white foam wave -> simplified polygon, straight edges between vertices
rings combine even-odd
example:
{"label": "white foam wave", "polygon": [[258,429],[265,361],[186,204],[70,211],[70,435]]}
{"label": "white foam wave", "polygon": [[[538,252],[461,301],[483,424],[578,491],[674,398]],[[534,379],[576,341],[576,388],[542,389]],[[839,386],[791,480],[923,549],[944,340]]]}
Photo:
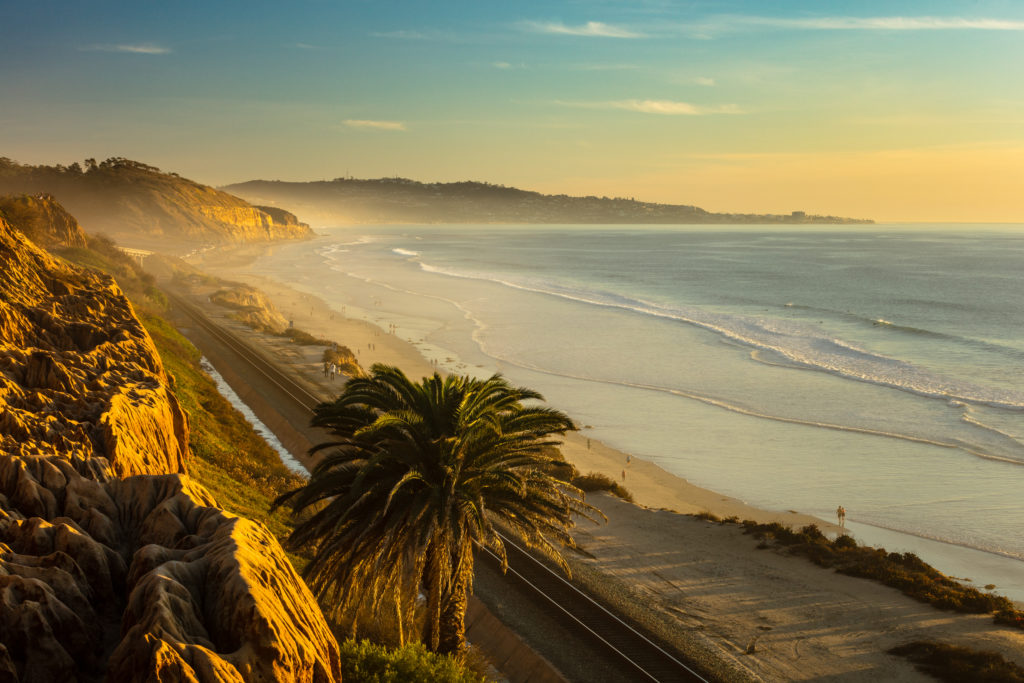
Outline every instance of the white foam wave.
{"label": "white foam wave", "polygon": [[581,290],[546,281],[519,281],[498,277],[488,273],[462,272],[420,262],[420,266],[424,271],[452,277],[493,282],[508,287],[594,305],[619,309],[693,325],[722,335],[726,338],[759,349],[771,351],[802,367],[827,372],[856,380],[885,386],[933,398],[958,400],[1005,409],[1024,410],[1024,393],[978,385],[961,378],[954,379],[942,376],[902,360],[891,358],[859,348],[843,340],[827,336],[818,328],[795,321],[751,317],[713,312],[694,306],[664,307],[651,302],[621,296],[607,292]]}
{"label": "white foam wave", "polygon": [[404,256],[412,257],[416,257],[420,255],[420,252],[401,248],[393,248],[391,251],[396,254]]}

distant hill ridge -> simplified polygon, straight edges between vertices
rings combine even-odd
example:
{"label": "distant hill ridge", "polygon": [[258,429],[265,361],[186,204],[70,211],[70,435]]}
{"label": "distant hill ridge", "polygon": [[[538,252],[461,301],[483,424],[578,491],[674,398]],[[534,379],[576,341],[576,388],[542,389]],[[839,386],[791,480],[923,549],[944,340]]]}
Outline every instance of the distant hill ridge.
{"label": "distant hill ridge", "polygon": [[66,166],[23,165],[6,158],[0,158],[0,194],[50,194],[74,215],[90,233],[107,233],[127,245],[168,240],[229,243],[308,238],[312,235],[308,225],[299,222],[295,215],[279,208],[260,208],[230,194],[142,163],[116,156],[98,163],[92,158]]}
{"label": "distant hill ridge", "polygon": [[589,196],[547,195],[537,192],[481,182],[424,183],[403,178],[364,179],[337,178],[330,181],[297,182],[256,180],[225,186],[221,189],[258,204],[287,206],[313,224],[330,225],[354,223],[469,223],[690,224],[768,223],[789,224],[814,223],[847,224],[873,223],[872,220],[807,214],[801,211],[781,215],[769,214],[713,213],[695,206],[651,203],[632,199]]}

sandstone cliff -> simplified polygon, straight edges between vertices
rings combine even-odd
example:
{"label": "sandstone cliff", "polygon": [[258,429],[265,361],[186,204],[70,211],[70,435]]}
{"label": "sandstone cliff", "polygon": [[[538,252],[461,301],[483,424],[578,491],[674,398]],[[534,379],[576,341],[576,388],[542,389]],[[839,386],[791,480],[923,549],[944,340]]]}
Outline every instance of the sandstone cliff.
{"label": "sandstone cliff", "polygon": [[85,247],[87,243],[86,236],[75,218],[71,215],[50,195],[43,194],[34,196],[22,195],[0,196],[0,216],[18,227],[27,237],[37,244],[46,248],[57,247]]}
{"label": "sandstone cliff", "polygon": [[0,681],[340,681],[338,648],[310,592],[295,573],[276,540],[262,525],[226,513],[184,473],[189,455],[187,424],[149,337],[112,279],[58,263],[0,218]]}
{"label": "sandstone cliff", "polygon": [[30,166],[0,157],[0,193],[50,193],[79,219],[90,233],[107,233],[123,243],[157,247],[162,240],[186,240],[192,242],[235,243],[307,238],[313,235],[309,227],[287,211],[256,207],[235,196],[141,163],[121,158],[112,158],[98,164],[88,159],[84,169],[77,163],[67,166]]}
{"label": "sandstone cliff", "polygon": [[282,333],[289,325],[288,321],[276,308],[263,292],[256,288],[247,285],[237,284],[231,284],[215,292],[210,296],[210,300],[215,303],[234,310],[232,317],[239,320],[256,329],[278,334]]}

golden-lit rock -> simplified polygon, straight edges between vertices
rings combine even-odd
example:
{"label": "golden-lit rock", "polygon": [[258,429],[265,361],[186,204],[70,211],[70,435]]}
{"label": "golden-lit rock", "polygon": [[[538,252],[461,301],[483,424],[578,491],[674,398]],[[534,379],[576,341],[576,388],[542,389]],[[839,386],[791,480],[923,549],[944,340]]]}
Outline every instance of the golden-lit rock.
{"label": "golden-lit rock", "polygon": [[288,328],[288,321],[276,308],[263,292],[256,288],[241,284],[232,284],[216,291],[209,297],[212,302],[232,310],[232,317],[256,329],[278,334]]}
{"label": "golden-lit rock", "polygon": [[76,217],[91,234],[104,233],[123,243],[188,240],[194,242],[241,243],[255,241],[306,239],[313,235],[309,225],[298,221],[295,215],[278,208],[255,206],[236,196],[139,162],[123,158],[111,158],[83,169],[75,163],[71,167],[23,165],[0,157],[0,194],[51,194]]}
{"label": "golden-lit rock", "polygon": [[169,389],[165,372],[150,338],[111,279],[68,266],[47,255],[0,218],[0,681],[194,681],[201,683],[292,681],[315,683],[341,681],[338,647],[311,593],[292,568],[275,538],[264,526],[222,511],[208,492],[187,476],[188,432],[186,417]]}
{"label": "golden-lit rock", "polygon": [[85,247],[87,242],[86,236],[76,219],[70,214],[49,194],[21,195],[0,196],[0,216],[19,227],[24,234],[37,244],[47,248],[56,246],[67,247]]}

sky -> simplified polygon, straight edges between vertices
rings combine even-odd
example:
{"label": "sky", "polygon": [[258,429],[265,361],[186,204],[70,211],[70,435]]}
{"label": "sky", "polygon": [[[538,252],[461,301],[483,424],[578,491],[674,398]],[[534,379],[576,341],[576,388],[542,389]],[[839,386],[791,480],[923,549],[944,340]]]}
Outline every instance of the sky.
{"label": "sky", "polygon": [[710,211],[788,213],[793,210],[895,221],[1024,222],[1024,3],[1019,0],[780,1],[548,0],[543,2],[346,0],[113,2],[105,1],[0,0],[0,156],[36,165],[125,156],[214,186],[253,179],[310,180],[401,176],[427,182],[477,180],[555,194],[611,196],[700,206]]}

